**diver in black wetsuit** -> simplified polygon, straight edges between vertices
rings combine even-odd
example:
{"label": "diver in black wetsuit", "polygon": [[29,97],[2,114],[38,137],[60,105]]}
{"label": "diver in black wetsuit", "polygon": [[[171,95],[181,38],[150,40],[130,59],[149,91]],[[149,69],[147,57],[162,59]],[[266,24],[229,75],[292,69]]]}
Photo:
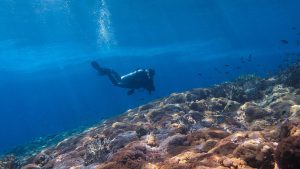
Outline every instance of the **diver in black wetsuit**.
{"label": "diver in black wetsuit", "polygon": [[91,63],[92,67],[98,71],[99,75],[104,76],[108,76],[113,85],[123,88],[127,88],[130,89],[127,93],[128,95],[132,95],[134,93],[135,89],[139,89],[141,88],[146,89],[151,95],[151,92],[155,90],[153,79],[155,72],[153,69],[139,69],[133,72],[128,74],[121,77],[118,73],[111,69],[101,67],[96,61],[92,61]]}

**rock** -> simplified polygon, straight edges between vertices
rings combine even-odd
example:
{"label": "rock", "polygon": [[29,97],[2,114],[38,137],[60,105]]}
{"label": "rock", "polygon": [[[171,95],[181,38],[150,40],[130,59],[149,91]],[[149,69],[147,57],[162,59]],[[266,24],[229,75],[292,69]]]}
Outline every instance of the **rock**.
{"label": "rock", "polygon": [[246,117],[245,119],[247,122],[251,122],[255,120],[260,119],[269,115],[270,113],[266,110],[260,107],[252,105],[248,105],[250,106],[247,106],[245,110],[244,109]]}
{"label": "rock", "polygon": [[160,149],[164,150],[171,154],[175,155],[178,154],[183,151],[185,147],[186,147],[188,143],[187,140],[187,136],[185,135],[180,134],[176,134],[176,135],[171,136],[165,139],[160,145]]}
{"label": "rock", "polygon": [[111,140],[110,145],[110,150],[114,152],[120,148],[124,147],[126,144],[138,138],[136,132],[134,131],[129,131],[122,133],[118,134],[115,138]]}
{"label": "rock", "polygon": [[272,150],[270,147],[271,146],[263,145],[265,144],[263,140],[260,138],[256,138],[261,136],[249,136],[254,137],[257,139],[252,139],[248,140],[241,144],[234,150],[233,155],[247,162],[248,165],[255,168],[259,168],[263,166],[269,166],[274,167],[273,161]]}
{"label": "rock", "polygon": [[154,134],[152,132],[151,134],[147,136],[146,141],[147,141],[147,145],[151,146],[152,147],[157,146],[156,138]]}
{"label": "rock", "polygon": [[265,129],[267,127],[271,125],[271,123],[269,121],[265,120],[257,120],[253,121],[250,127],[250,130],[253,131],[261,131]]}
{"label": "rock", "polygon": [[206,110],[207,110],[207,105],[205,104],[207,104],[205,100],[201,100],[199,101],[191,102],[189,106],[191,110],[196,111],[202,112]]}
{"label": "rock", "polygon": [[20,169],[35,169],[39,168],[39,166],[35,164],[29,164],[24,166]]}
{"label": "rock", "polygon": [[225,158],[222,163],[224,167],[232,168],[243,169],[254,169],[251,167],[247,166],[246,162],[240,159],[234,158]]}
{"label": "rock", "polygon": [[273,103],[270,105],[270,109],[271,108],[274,113],[275,111],[275,118],[279,118],[283,116],[286,117],[288,117],[290,111],[290,107],[294,104],[289,101],[277,101]]}
{"label": "rock", "polygon": [[127,123],[121,122],[116,122],[112,124],[112,128],[117,129],[122,128],[120,129],[125,128],[129,125]]}
{"label": "rock", "polygon": [[300,88],[300,78],[299,80],[300,74],[300,68],[299,63],[298,63],[294,65],[289,67],[288,69],[280,73],[279,77],[279,81],[287,86],[290,86],[296,88]]}
{"label": "rock", "polygon": [[209,153],[217,154],[226,155],[231,154],[238,145],[232,142],[227,140],[222,140],[224,141],[219,142],[215,147],[208,152]]}
{"label": "rock", "polygon": [[85,144],[85,152],[83,158],[84,156],[85,165],[91,164],[97,161],[102,162],[108,159],[108,155],[110,152],[110,142],[105,136],[101,136],[103,137],[98,138],[95,140],[93,140]]}
{"label": "rock", "polygon": [[207,139],[206,140],[206,136],[201,130],[197,130],[199,131],[196,131],[192,133],[190,133],[187,137],[187,141],[189,144],[193,146],[203,144]]}
{"label": "rock", "polygon": [[204,143],[203,143],[200,145],[196,147],[196,150],[202,153],[203,152],[207,152],[213,148],[218,142],[219,141],[215,140],[210,139],[208,140]]}
{"label": "rock", "polygon": [[35,157],[34,162],[36,165],[43,166],[50,160],[50,156],[42,152],[43,153],[40,153]]}
{"label": "rock", "polygon": [[173,157],[169,160],[169,163],[187,164],[188,163],[194,159],[194,158],[198,156],[198,154],[194,152],[190,151],[186,151],[188,152],[183,152]]}
{"label": "rock", "polygon": [[209,130],[204,130],[204,132],[207,136],[209,138],[218,139],[222,139],[230,135],[228,132],[222,130],[208,129]]}
{"label": "rock", "polygon": [[231,167],[233,165],[233,161],[230,159],[227,159],[223,160],[223,166],[227,167]]}
{"label": "rock", "polygon": [[229,100],[226,105],[224,109],[225,112],[233,112],[238,110],[240,106],[240,103],[238,102]]}
{"label": "rock", "polygon": [[203,117],[203,113],[201,113],[198,111],[189,111],[188,114],[197,122],[201,121],[201,120]]}
{"label": "rock", "polygon": [[165,103],[170,104],[182,103],[186,102],[186,97],[184,93],[174,93],[169,96],[171,97],[168,97],[165,101]]}
{"label": "rock", "polygon": [[154,105],[152,104],[147,104],[139,107],[139,111],[149,110],[150,109],[154,108]]}
{"label": "rock", "polygon": [[158,165],[150,163],[148,163],[144,164],[145,165],[141,168],[144,169],[159,169]]}
{"label": "rock", "polygon": [[84,160],[81,158],[71,158],[73,159],[64,160],[66,159],[61,159],[61,161],[56,163],[55,168],[60,169],[72,169],[70,168],[77,169],[83,169],[84,167]]}
{"label": "rock", "polygon": [[200,100],[208,98],[211,92],[210,89],[206,89],[201,88],[197,89],[193,89],[187,93],[186,97],[187,101],[191,102],[192,101]]}
{"label": "rock", "polygon": [[284,139],[280,142],[276,151],[275,154],[276,161],[280,169],[298,169],[300,165],[300,136],[294,137],[296,136],[291,136]]}
{"label": "rock", "polygon": [[290,111],[291,115],[290,116],[291,119],[296,119],[296,120],[300,118],[300,105],[293,105],[292,107],[291,105]]}
{"label": "rock", "polygon": [[17,168],[18,164],[16,163],[18,163],[16,157],[14,155],[10,154],[5,156],[4,155],[3,159],[0,159],[0,168],[3,169],[1,168],[6,169],[13,169]]}
{"label": "rock", "polygon": [[154,123],[159,121],[166,115],[165,112],[164,112],[160,110],[157,110],[153,109],[155,110],[150,110],[150,112],[146,115],[149,120]]}
{"label": "rock", "polygon": [[141,127],[142,128],[138,128],[136,131],[137,136],[139,139],[143,136],[147,135],[148,131],[145,129]]}
{"label": "rock", "polygon": [[122,169],[120,168],[137,169],[142,168],[146,162],[146,148],[142,146],[137,145],[132,147],[131,146],[124,148],[114,154],[111,159],[110,162],[112,162],[109,167],[109,168],[114,169],[114,168],[117,169],[117,168]]}
{"label": "rock", "polygon": [[210,110],[215,111],[224,111],[226,104],[227,106],[228,99],[226,98],[221,97],[219,98],[211,98],[209,104]]}

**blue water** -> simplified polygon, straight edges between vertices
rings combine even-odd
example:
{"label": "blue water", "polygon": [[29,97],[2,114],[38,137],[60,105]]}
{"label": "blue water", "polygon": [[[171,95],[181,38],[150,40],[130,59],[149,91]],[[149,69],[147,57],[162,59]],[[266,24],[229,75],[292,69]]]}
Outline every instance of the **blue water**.
{"label": "blue water", "polygon": [[[97,0],[81,1],[59,0],[0,0],[0,7],[0,151],[6,151],[18,145],[23,144],[36,137],[48,135],[75,128],[80,126],[93,124],[155,99],[166,96],[171,93],[183,91],[197,87],[207,87],[236,77],[243,74],[254,74],[265,77],[273,74],[280,69],[299,59],[300,47],[296,45],[300,37],[300,17],[299,12],[300,0],[270,0],[266,1],[256,0],[153,0],[149,1],[133,0]],[[122,75],[138,68],[154,68],[157,72],[155,78],[156,91],[150,96],[146,92],[140,91],[131,96],[126,96],[126,90],[112,86],[107,78],[97,76],[96,72],[90,67],[90,60],[96,60],[104,66],[112,68]],[[288,40],[289,44],[284,44],[280,40]]]}

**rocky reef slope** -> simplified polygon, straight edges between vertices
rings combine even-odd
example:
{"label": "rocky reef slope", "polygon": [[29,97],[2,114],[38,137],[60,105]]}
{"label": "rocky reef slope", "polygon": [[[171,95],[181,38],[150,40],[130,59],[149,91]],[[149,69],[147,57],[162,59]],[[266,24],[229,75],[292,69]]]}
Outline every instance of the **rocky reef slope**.
{"label": "rocky reef slope", "polygon": [[19,163],[11,155],[0,161],[0,168],[15,168],[30,169],[43,168],[48,169],[52,168],[61,169],[148,169],[249,169],[253,168],[268,169],[278,168],[285,169],[299,168],[300,164],[300,62],[274,77],[266,79],[262,79],[254,76],[246,76],[238,78],[234,81],[225,83],[209,88],[194,89],[183,93],[175,93],[167,97],[128,111],[119,117],[104,122],[100,125],[89,129],[80,134],[66,139],[55,146],[50,147],[29,158],[24,163]]}

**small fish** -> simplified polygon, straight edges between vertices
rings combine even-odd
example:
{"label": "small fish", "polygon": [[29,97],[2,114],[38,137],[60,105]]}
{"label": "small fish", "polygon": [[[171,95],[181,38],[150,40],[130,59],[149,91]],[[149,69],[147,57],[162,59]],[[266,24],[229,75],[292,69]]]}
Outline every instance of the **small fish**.
{"label": "small fish", "polygon": [[223,65],[226,67],[227,67],[231,66],[228,64]]}
{"label": "small fish", "polygon": [[292,27],[292,30],[296,30],[297,29],[294,25],[294,27]]}
{"label": "small fish", "polygon": [[141,102],[142,101],[146,100],[144,98],[140,98]]}
{"label": "small fish", "polygon": [[297,44],[298,47],[300,43],[300,42],[298,39]]}
{"label": "small fish", "polygon": [[288,41],[286,40],[281,40],[282,43],[287,44],[288,44]]}

